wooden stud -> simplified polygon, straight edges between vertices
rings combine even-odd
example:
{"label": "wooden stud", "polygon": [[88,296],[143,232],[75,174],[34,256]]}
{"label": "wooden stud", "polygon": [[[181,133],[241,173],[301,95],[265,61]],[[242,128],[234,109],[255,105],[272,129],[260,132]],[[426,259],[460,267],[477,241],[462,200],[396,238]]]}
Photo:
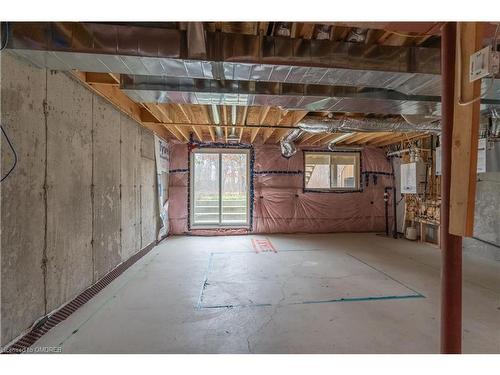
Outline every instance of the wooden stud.
{"label": "wooden stud", "polygon": [[481,95],[481,80],[469,83],[470,55],[482,48],[482,24],[473,22],[458,23],[456,51],[455,88],[454,123],[453,128],[452,143],[450,199],[450,213],[449,232],[454,235],[471,237],[473,233],[476,183],[480,106],[479,100],[466,105],[460,105],[459,100],[463,103],[470,102]]}

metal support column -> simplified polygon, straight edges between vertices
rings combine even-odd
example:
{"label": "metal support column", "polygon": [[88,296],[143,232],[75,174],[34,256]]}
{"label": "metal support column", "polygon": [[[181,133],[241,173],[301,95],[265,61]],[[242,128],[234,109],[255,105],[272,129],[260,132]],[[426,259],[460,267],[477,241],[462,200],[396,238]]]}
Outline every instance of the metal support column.
{"label": "metal support column", "polygon": [[443,25],[441,43],[441,61],[442,93],[441,97],[442,109],[441,155],[442,165],[441,188],[441,250],[442,254],[441,277],[441,354],[461,353],[462,329],[462,237],[449,234],[449,222],[451,162],[452,134],[453,128],[455,67],[456,51],[456,23],[449,22]]}

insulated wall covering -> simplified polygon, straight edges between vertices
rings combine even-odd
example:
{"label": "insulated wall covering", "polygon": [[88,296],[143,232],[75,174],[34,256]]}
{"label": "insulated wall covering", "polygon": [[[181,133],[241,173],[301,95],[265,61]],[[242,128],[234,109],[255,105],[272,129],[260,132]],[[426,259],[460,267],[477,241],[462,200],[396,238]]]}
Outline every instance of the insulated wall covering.
{"label": "insulated wall covering", "polygon": [[[288,159],[281,156],[279,145],[254,145],[253,150],[254,159],[253,170],[253,201],[252,226],[248,229],[218,229],[204,230],[189,228],[189,152],[190,148],[199,146],[176,143],[171,143],[170,152],[169,218],[171,234],[215,235],[220,234],[266,233],[301,233],[352,232],[385,231],[384,194],[384,187],[393,186],[392,168],[382,149],[371,147],[361,149],[361,190],[353,192],[312,192],[304,190],[304,150],[313,151],[327,151],[323,149],[307,147],[301,148],[295,155]],[[392,209],[389,209],[389,223],[392,224]]]}

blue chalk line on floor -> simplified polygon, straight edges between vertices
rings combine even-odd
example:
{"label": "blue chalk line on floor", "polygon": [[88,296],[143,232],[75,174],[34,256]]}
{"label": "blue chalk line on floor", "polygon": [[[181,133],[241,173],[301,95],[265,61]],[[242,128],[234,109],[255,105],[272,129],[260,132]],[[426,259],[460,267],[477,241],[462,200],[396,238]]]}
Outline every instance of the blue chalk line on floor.
{"label": "blue chalk line on floor", "polygon": [[[335,299],[323,300],[316,300],[297,302],[292,302],[278,305],[283,306],[317,304],[348,302],[358,302],[375,301],[392,300],[409,299],[426,298],[424,295],[402,282],[370,264],[351,254],[346,252],[345,254],[363,264],[382,274],[386,277],[415,293],[416,294],[381,296],[353,297],[344,297]],[[213,263],[213,256],[226,254],[230,255],[239,254],[247,254],[251,253],[256,254],[252,251],[234,251],[232,252],[211,252],[209,255],[209,259],[207,268],[204,277],[198,301],[196,306],[196,310],[207,309],[238,308],[261,307],[270,307],[274,305],[270,303],[240,304],[202,305],[204,291],[209,284],[208,280],[208,276],[211,270]],[[281,253],[284,253],[294,251],[326,251],[322,249],[297,249],[295,250],[282,250]]]}

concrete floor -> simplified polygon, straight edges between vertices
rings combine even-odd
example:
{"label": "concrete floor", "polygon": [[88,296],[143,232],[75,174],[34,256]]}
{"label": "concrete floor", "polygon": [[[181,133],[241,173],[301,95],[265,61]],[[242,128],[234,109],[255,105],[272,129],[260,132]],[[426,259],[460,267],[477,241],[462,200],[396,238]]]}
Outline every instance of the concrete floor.
{"label": "concrete floor", "polygon": [[[438,248],[371,234],[323,234],[319,235],[268,235],[277,252],[255,253],[250,239],[264,236],[196,237],[171,237],[161,243],[79,310],[40,339],[34,346],[61,346],[64,353],[439,353],[440,254]],[[464,312],[463,348],[465,353],[500,353],[500,262],[464,256]]]}

